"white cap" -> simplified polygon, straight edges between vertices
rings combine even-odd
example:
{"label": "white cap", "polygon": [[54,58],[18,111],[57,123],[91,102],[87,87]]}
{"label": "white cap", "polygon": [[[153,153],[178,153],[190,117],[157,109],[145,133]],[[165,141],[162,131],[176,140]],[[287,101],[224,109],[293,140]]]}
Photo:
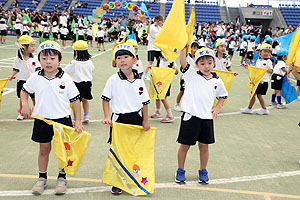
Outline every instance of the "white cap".
{"label": "white cap", "polygon": [[197,62],[199,58],[206,56],[210,56],[213,57],[214,61],[215,59],[215,55],[214,51],[208,48],[203,48],[199,49],[196,53],[195,58],[196,63]]}
{"label": "white cap", "polygon": [[135,58],[136,56],[135,50],[131,45],[127,44],[121,44],[117,46],[116,46],[113,52],[113,56],[116,57],[116,53],[121,50],[124,50],[130,52]]}

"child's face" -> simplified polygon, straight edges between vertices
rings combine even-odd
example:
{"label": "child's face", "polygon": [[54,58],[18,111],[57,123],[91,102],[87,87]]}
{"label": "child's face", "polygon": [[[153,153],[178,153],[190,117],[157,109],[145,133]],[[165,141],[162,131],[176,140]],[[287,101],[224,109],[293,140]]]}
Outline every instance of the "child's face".
{"label": "child's face", "polygon": [[42,53],[40,53],[40,63],[42,67],[43,68],[46,75],[49,74],[51,74],[57,71],[60,64],[59,58],[58,55],[45,55]]}
{"label": "child's face", "polygon": [[191,49],[191,54],[194,55],[195,55],[195,54],[198,49],[196,46],[193,46]]}
{"label": "child's face", "polygon": [[262,49],[264,50],[261,50],[261,56],[264,60],[264,58],[269,58],[270,54],[270,50],[266,49]]}
{"label": "child's face", "polygon": [[117,56],[116,61],[116,63],[117,67],[121,69],[122,70],[127,70],[132,69],[133,64],[136,64],[137,60],[137,59],[129,55],[124,55],[120,56]]}
{"label": "child's face", "polygon": [[29,44],[28,48],[26,49],[29,54],[32,54],[35,50],[36,46],[35,48],[35,44]]}
{"label": "child's face", "polygon": [[287,56],[283,56],[283,58],[282,56],[283,60],[287,60]]}
{"label": "child's face", "polygon": [[215,62],[213,58],[211,57],[203,57],[198,60],[195,65],[205,77],[210,77],[211,75],[211,71],[213,70]]}
{"label": "child's face", "polygon": [[225,53],[226,49],[226,45],[220,45],[217,47],[217,51],[220,53]]}

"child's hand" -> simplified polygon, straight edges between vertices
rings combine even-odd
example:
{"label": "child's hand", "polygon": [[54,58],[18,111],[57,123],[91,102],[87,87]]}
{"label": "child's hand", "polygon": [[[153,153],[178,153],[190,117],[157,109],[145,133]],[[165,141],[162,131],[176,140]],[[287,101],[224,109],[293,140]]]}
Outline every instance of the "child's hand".
{"label": "child's hand", "polygon": [[28,118],[30,118],[31,114],[31,110],[28,104],[26,105],[22,105],[22,109],[21,114],[23,117],[27,119]]}
{"label": "child's hand", "polygon": [[212,111],[213,118],[217,118],[218,116],[218,112],[219,114],[220,107],[216,106],[214,107],[213,107],[211,111]]}
{"label": "child's hand", "polygon": [[108,125],[112,126],[112,122],[110,117],[109,117],[105,118],[105,119],[101,121],[104,125]]}
{"label": "child's hand", "polygon": [[267,71],[269,73],[273,73],[273,72],[269,67]]}
{"label": "child's hand", "polygon": [[234,76],[236,76],[240,74],[238,72],[234,72]]}
{"label": "child's hand", "polygon": [[151,69],[152,65],[148,64],[150,65],[147,65],[146,69],[147,68]]}
{"label": "child's hand", "polygon": [[143,121],[142,126],[143,124],[144,130],[144,131],[148,131],[150,128],[150,124],[148,120],[147,121]]}
{"label": "child's hand", "polygon": [[15,77],[11,75],[7,78],[10,80],[15,79]]}
{"label": "child's hand", "polygon": [[81,120],[76,120],[74,124],[75,133],[76,132],[80,133],[85,130],[84,129],[84,128],[82,124]]}

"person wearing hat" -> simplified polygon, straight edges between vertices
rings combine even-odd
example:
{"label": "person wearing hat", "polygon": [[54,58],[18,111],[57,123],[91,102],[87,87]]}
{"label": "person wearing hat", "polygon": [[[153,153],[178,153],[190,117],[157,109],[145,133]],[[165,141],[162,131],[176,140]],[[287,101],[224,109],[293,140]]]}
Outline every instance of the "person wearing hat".
{"label": "person wearing hat", "polygon": [[5,25],[5,20],[3,17],[0,21],[0,38],[1,44],[6,44],[5,39],[7,35],[7,31],[8,27],[6,23]]}
{"label": "person wearing hat", "polygon": [[208,42],[207,37],[207,33],[205,32],[203,32],[201,37],[199,41],[199,48],[207,47]]}
{"label": "person wearing hat", "polygon": [[229,45],[228,49],[228,53],[230,61],[231,61],[234,54],[234,48],[237,47],[238,47],[236,40],[236,36],[235,35],[231,35],[230,38],[229,42],[228,40]]}
{"label": "person wearing hat", "polygon": [[93,34],[94,34],[92,25],[91,23],[88,27],[87,32],[87,39],[88,43],[90,43],[91,48],[92,46],[93,38]]}
{"label": "person wearing hat", "polygon": [[[214,136],[213,119],[218,116],[219,111],[228,95],[227,91],[222,80],[218,77],[216,73],[212,72],[215,64],[215,52],[208,48],[202,48],[197,51],[195,57],[195,69],[185,61],[186,53],[186,48],[181,51],[180,56],[181,71],[182,71],[184,79],[186,83],[185,90],[181,105],[183,112],[181,119],[180,129],[177,141],[180,145],[178,152],[178,167],[175,180],[176,183],[185,183],[186,180],[184,167],[187,153],[191,146],[195,145],[198,141],[198,146],[200,153],[200,169],[198,172],[199,177],[198,181],[202,184],[208,184],[209,182],[208,173],[206,168],[209,160],[209,150],[208,145],[215,142]],[[220,98],[217,104],[214,108],[213,104],[216,97]]]}
{"label": "person wearing hat", "polygon": [[23,25],[22,35],[29,35],[29,31],[30,29],[29,25],[27,21],[25,21],[24,20]]}
{"label": "person wearing hat", "polygon": [[[277,51],[277,59],[276,63],[274,67],[273,73],[271,77],[271,88],[274,89],[274,93],[272,95],[270,106],[278,108],[284,108],[284,104],[281,101],[281,89],[284,76],[288,75],[289,71],[287,69],[285,61],[286,61],[288,53],[288,50],[284,49],[281,49]],[[275,101],[277,98],[277,104],[276,101]]]}
{"label": "person wearing hat", "polygon": [[86,38],[84,36],[86,31],[81,23],[79,26],[79,28],[77,32],[78,36],[78,40],[83,40]]}
{"label": "person wearing hat", "polygon": [[250,36],[250,41],[248,42],[247,51],[247,61],[246,68],[249,64],[250,66],[250,63],[254,56],[255,46],[255,44],[256,36],[252,35],[254,36]]}
{"label": "person wearing hat", "polygon": [[[148,119],[148,105],[150,102],[149,96],[144,82],[139,75],[137,71],[132,69],[132,66],[137,62],[135,50],[131,45],[126,43],[124,44],[120,44],[113,49],[113,57],[115,58],[117,67],[120,69],[117,73],[113,75],[108,79],[101,95],[103,109],[105,118],[101,123],[112,126],[112,122],[116,122],[143,126],[145,131],[150,130],[150,125]],[[121,194],[122,190],[114,186],[113,186],[110,193],[117,195]],[[109,108],[110,107],[112,111],[112,115],[110,115]],[[109,142],[111,142],[111,128]]]}
{"label": "person wearing hat", "polygon": [[89,122],[89,104],[88,100],[92,100],[93,99],[91,91],[92,89],[92,74],[95,68],[93,62],[90,60],[91,56],[88,51],[88,43],[82,40],[79,40],[74,43],[72,47],[74,50],[74,57],[75,59],[70,62],[64,69],[64,71],[70,75],[80,93],[80,100],[82,103],[83,108],[84,112],[83,120],[84,124]]}
{"label": "person wearing hat", "polygon": [[[72,110],[70,106],[70,101],[73,105],[73,108],[76,119],[74,126],[75,131],[80,133],[84,128],[81,122],[80,96],[79,92],[70,76],[63,71],[59,66],[62,59],[61,46],[56,42],[48,40],[40,44],[37,51],[38,57],[43,70],[33,73],[24,85],[21,92],[22,110],[22,114],[25,118],[29,118],[31,115],[31,110],[28,101],[28,95],[34,93],[36,98],[36,104],[34,109],[32,115],[42,118],[49,119],[62,124],[73,127],[71,117]],[[49,155],[51,151],[51,142],[54,134],[52,125],[49,125],[45,122],[38,119],[34,119],[34,125],[31,139],[35,142],[39,143],[40,146],[38,160],[39,177],[32,189],[32,194],[42,194],[47,182],[47,171],[49,159]],[[59,195],[66,193],[67,187],[66,172],[62,169],[60,169],[58,175],[55,193]]]}
{"label": "person wearing hat", "polygon": [[123,39],[126,35],[127,34],[126,31],[125,27],[121,26],[119,35],[118,38],[119,36],[119,41],[122,41]]}
{"label": "person wearing hat", "polygon": [[256,95],[261,105],[261,109],[256,112],[256,114],[261,115],[268,115],[269,113],[268,109],[265,104],[265,102],[262,95],[266,95],[268,88],[269,77],[271,73],[272,75],[273,69],[273,64],[271,60],[270,59],[270,55],[272,48],[273,47],[269,44],[266,43],[261,45],[260,52],[260,59],[258,59],[256,63],[256,67],[263,68],[267,69],[267,71],[261,80],[252,98],[251,98],[248,106],[240,109],[241,113],[248,114],[249,114],[253,113],[253,109],[252,109],[255,102],[256,97]]}
{"label": "person wearing hat", "polygon": [[[216,50],[215,65],[215,69],[217,70],[226,71],[230,71],[232,72],[231,64],[232,64],[230,60],[228,55],[226,53],[226,48],[227,44],[225,40],[223,39],[219,39],[216,44]],[[234,72],[235,77],[237,75],[239,74],[236,72]]]}
{"label": "person wearing hat", "polygon": [[19,22],[22,22],[18,19],[17,18],[16,23],[14,26],[15,32],[18,40],[21,36],[22,34],[23,25]]}
{"label": "person wearing hat", "polygon": [[46,41],[49,39],[50,35],[50,25],[46,22],[44,22],[43,29],[43,36]]}
{"label": "person wearing hat", "polygon": [[[14,62],[13,70],[9,77],[7,77],[11,80],[14,79],[15,75],[17,75],[17,97],[20,98],[20,93],[24,83],[26,83],[27,80],[35,71],[40,70],[40,64],[37,57],[32,54],[35,50],[35,40],[31,37],[27,35],[24,35],[19,38],[18,42],[20,46],[17,51],[17,55]],[[24,118],[21,114],[22,107],[21,100],[20,101],[20,108],[17,109],[18,115],[17,120],[23,120]],[[34,106],[35,105],[35,101],[34,94],[30,95]]]}
{"label": "person wearing hat", "polygon": [[247,35],[245,35],[242,37],[242,41],[240,45],[240,51],[239,55],[241,56],[240,66],[241,66],[245,67],[246,65],[244,63],[247,52]]}
{"label": "person wearing hat", "polygon": [[51,34],[52,34],[54,39],[53,40],[53,41],[57,41],[58,39],[59,30],[59,26],[55,20],[53,23],[53,27],[51,29]]}
{"label": "person wearing hat", "polygon": [[277,53],[280,49],[280,46],[277,38],[273,40],[272,49],[272,55],[271,53],[274,63],[275,63],[277,59]]}
{"label": "person wearing hat", "polygon": [[62,41],[62,49],[65,49],[66,47],[66,42],[68,33],[69,35],[69,30],[67,28],[67,24],[63,24],[61,29],[60,30],[60,38]]}
{"label": "person wearing hat", "polygon": [[97,38],[97,47],[99,52],[101,49],[101,45],[102,43],[103,51],[105,51],[104,43],[105,31],[104,31],[102,26],[100,25],[99,24],[98,30],[96,34]]}

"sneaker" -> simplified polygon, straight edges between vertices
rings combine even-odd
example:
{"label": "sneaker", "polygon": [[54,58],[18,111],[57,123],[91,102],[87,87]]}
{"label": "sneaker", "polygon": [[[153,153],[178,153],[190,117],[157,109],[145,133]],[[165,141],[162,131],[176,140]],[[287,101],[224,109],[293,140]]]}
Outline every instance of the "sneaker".
{"label": "sneaker", "polygon": [[186,180],[185,175],[185,170],[184,170],[180,168],[178,168],[177,172],[176,170],[176,175],[175,182],[178,183],[185,183]]}
{"label": "sneaker", "polygon": [[113,186],[111,190],[111,193],[114,195],[118,195],[122,194],[122,190],[119,188]]}
{"label": "sneaker", "polygon": [[298,96],[297,101],[300,101],[300,96]]}
{"label": "sneaker", "polygon": [[66,193],[67,189],[67,180],[61,177],[57,179],[57,182],[55,192],[56,195],[61,195]]}
{"label": "sneaker", "polygon": [[159,122],[165,123],[169,123],[174,121],[175,120],[174,116],[171,116],[167,114],[165,118],[164,118]]}
{"label": "sneaker", "polygon": [[267,109],[262,108],[256,112],[256,114],[261,115],[268,115],[269,113],[268,109],[266,108]]}
{"label": "sneaker", "polygon": [[84,123],[88,123],[89,121],[89,116],[84,116],[83,119],[82,123],[83,122]]}
{"label": "sneaker", "polygon": [[275,102],[270,102],[269,106],[274,107],[278,106],[277,105],[277,103]]}
{"label": "sneaker", "polygon": [[174,121],[175,120],[174,116],[167,115],[166,117],[161,120],[160,121],[160,122],[165,123],[169,123]]}
{"label": "sneaker", "polygon": [[248,106],[244,108],[242,108],[240,109],[241,113],[248,114],[252,114],[253,112],[252,108],[251,110]]}
{"label": "sneaker", "polygon": [[19,113],[17,117],[17,121],[18,119],[19,121],[24,120],[24,117]]}
{"label": "sneaker", "polygon": [[281,104],[277,104],[276,108],[280,109],[285,108],[285,106],[282,102]]}
{"label": "sneaker", "polygon": [[182,110],[180,104],[175,104],[174,106],[174,110],[178,112],[181,112]]}
{"label": "sneaker", "polygon": [[39,178],[36,183],[33,187],[32,190],[32,194],[41,195],[43,193],[47,183],[47,179],[43,178]]}
{"label": "sneaker", "polygon": [[161,113],[157,111],[155,113],[151,115],[151,118],[157,118],[161,117]]}
{"label": "sneaker", "polygon": [[208,173],[206,169],[202,169],[204,170],[200,170],[198,171],[199,175],[199,183],[204,184],[208,184],[209,182]]}

